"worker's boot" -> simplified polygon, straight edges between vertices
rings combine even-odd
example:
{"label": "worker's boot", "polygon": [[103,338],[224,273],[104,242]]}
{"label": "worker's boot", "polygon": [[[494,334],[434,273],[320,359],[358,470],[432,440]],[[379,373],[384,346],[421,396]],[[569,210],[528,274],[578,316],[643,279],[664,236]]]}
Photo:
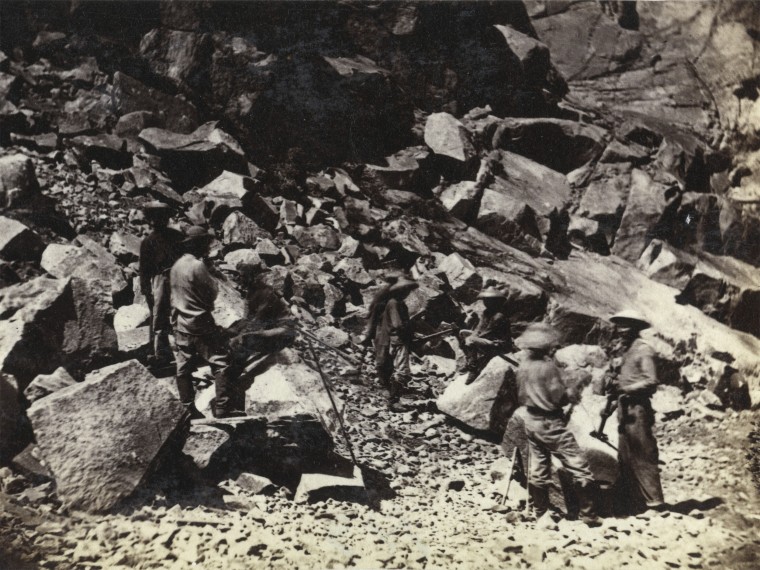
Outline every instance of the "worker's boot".
{"label": "worker's boot", "polygon": [[599,526],[601,523],[597,515],[597,511],[594,499],[595,493],[595,487],[593,483],[577,483],[575,488],[579,501],[579,519],[588,526]]}
{"label": "worker's boot", "polygon": [[548,511],[550,504],[548,488],[531,485],[528,488],[530,497],[535,513],[537,519],[544,515]]}

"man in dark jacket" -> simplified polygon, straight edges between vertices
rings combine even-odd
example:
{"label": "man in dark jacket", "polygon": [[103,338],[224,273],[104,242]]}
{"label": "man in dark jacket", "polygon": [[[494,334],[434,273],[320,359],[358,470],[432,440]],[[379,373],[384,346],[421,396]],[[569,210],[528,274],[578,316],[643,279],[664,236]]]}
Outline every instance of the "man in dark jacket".
{"label": "man in dark jacket", "polygon": [[482,300],[485,308],[476,327],[468,335],[468,331],[462,331],[464,339],[464,349],[466,360],[464,370],[468,375],[466,384],[471,384],[482,371],[492,358],[510,351],[512,346],[510,323],[505,313],[506,295],[495,287],[487,287],[477,297]]}
{"label": "man in dark jacket", "polygon": [[140,288],[147,301],[151,313],[150,322],[150,333],[154,364],[159,367],[166,365],[172,360],[172,352],[169,344],[170,322],[170,295],[169,272],[172,266],[181,254],[182,233],[167,226],[173,212],[167,205],[153,200],[144,206],[144,215],[153,230],[141,243],[140,252]]}
{"label": "man in dark jacket", "polygon": [[411,377],[410,362],[412,335],[408,310],[405,300],[409,293],[419,286],[415,281],[402,277],[387,289],[387,298],[384,302],[382,307],[377,307],[378,318],[373,339],[375,349],[377,372],[381,383],[389,389],[389,409],[394,412],[404,411],[400,404],[400,398]]}
{"label": "man in dark jacket", "polygon": [[649,322],[635,311],[625,310],[609,318],[617,326],[625,344],[629,347],[623,358],[621,368],[611,387],[611,397],[617,398],[619,434],[618,456],[620,468],[619,483],[626,511],[634,513],[651,508],[660,508],[664,502],[660,477],[658,445],[653,432],[654,414],[651,404],[651,398],[659,385],[654,360],[654,351],[640,336],[640,332],[650,326]]}

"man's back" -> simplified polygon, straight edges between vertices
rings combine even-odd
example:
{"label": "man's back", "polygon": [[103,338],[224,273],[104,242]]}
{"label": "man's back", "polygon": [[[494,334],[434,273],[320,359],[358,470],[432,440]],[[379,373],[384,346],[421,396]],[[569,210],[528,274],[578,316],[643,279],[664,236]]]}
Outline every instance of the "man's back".
{"label": "man's back", "polygon": [[170,273],[171,289],[171,301],[174,312],[175,328],[181,332],[194,335],[205,334],[213,330],[215,325],[212,313],[218,289],[214,279],[202,261],[190,254],[184,254],[173,266]]}
{"label": "man's back", "polygon": [[555,412],[561,409],[568,401],[565,387],[561,380],[559,370],[551,359],[531,359],[523,362],[519,367],[516,374],[519,388],[519,401],[521,405],[542,410],[546,412]]}

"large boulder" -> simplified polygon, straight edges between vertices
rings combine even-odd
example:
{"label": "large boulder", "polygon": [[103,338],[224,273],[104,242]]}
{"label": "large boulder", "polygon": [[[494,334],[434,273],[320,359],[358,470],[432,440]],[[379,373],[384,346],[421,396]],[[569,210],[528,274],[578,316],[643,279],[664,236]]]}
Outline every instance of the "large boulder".
{"label": "large boulder", "polygon": [[738,330],[760,336],[760,269],[730,257],[712,255],[702,252],[695,254],[685,252],[659,240],[653,240],[642,254],[637,264],[643,270],[653,279],[671,286],[681,291],[676,300],[698,307],[706,314]]}
{"label": "large boulder", "polygon": [[[338,437],[339,422],[318,373],[296,357],[292,363],[277,363],[255,378],[250,388],[246,392],[245,410],[250,416],[264,417],[271,422],[283,417],[304,415],[317,418],[334,437]],[[343,404],[338,400],[339,410]]]}
{"label": "large boulder", "polygon": [[19,381],[21,390],[25,388],[34,377],[41,373],[51,373],[63,361],[60,349],[65,323],[74,316],[68,281],[40,277],[25,283],[11,286],[0,290],[0,314],[3,320],[0,330],[0,360],[3,372],[14,375]]}
{"label": "large boulder", "polygon": [[468,260],[458,253],[451,253],[442,260],[438,265],[437,271],[444,276],[447,282],[453,291],[457,300],[467,304],[474,302],[483,285],[483,279],[476,267]]}
{"label": "large boulder", "polygon": [[65,144],[84,169],[89,168],[93,160],[104,168],[119,169],[128,168],[132,163],[132,153],[140,148],[136,144],[113,134],[97,134],[95,135],[81,135],[66,140]]}
{"label": "large boulder", "polygon": [[499,437],[503,435],[507,422],[518,405],[516,379],[513,366],[498,356],[491,360],[472,384],[466,385],[466,375],[457,376],[435,403],[440,411],[471,429]]}
{"label": "large boulder", "polygon": [[492,145],[494,149],[506,149],[529,158],[551,169],[565,174],[598,157],[604,151],[606,132],[601,128],[593,125],[563,119],[543,118],[532,119],[524,118],[506,118],[499,124],[493,136]]}
{"label": "large boulder", "polygon": [[9,260],[39,260],[45,245],[39,235],[20,222],[0,215],[0,257]]}
{"label": "large boulder", "polygon": [[40,194],[39,184],[36,177],[34,166],[30,158],[22,154],[15,154],[0,158],[0,206],[11,208],[18,207],[28,203]]}
{"label": "large boulder", "polygon": [[271,238],[271,234],[262,228],[246,215],[239,211],[233,211],[227,216],[222,225],[222,243],[229,246],[253,246],[262,239],[267,239]]}
{"label": "large boulder", "polygon": [[112,254],[103,248],[102,249],[81,247],[75,245],[51,244],[44,249],[40,264],[46,272],[56,278],[63,279],[74,277],[99,280],[108,282],[111,294],[116,300],[129,287],[121,268]]}
{"label": "large boulder", "polygon": [[678,189],[655,181],[645,171],[634,169],[631,175],[631,186],[625,211],[619,228],[616,234],[612,252],[632,262],[638,260],[651,239],[668,233],[670,229],[668,222],[673,213],[671,209],[675,207],[678,196]]}
{"label": "large boulder", "polygon": [[293,236],[302,247],[315,251],[334,251],[340,248],[341,242],[339,233],[331,227],[324,224],[317,225],[306,228],[298,226],[292,232]]}
{"label": "large boulder", "polygon": [[0,329],[0,358],[3,370],[16,376],[23,390],[36,375],[50,373],[63,364],[75,376],[113,361],[117,352],[117,338],[113,326],[113,312],[107,284],[92,280],[74,278],[65,280],[57,280],[40,277],[28,282],[3,289],[0,299],[0,314],[6,319]]}
{"label": "large boulder", "polygon": [[437,196],[446,209],[450,211],[452,215],[469,224],[473,222],[476,217],[483,188],[474,181],[465,180],[446,187]]}
{"label": "large boulder", "polygon": [[523,74],[528,85],[538,87],[545,83],[551,68],[551,59],[549,49],[546,45],[538,40],[511,27],[497,24],[495,28],[502,34],[509,48],[519,59]]}
{"label": "large boulder", "polygon": [[504,151],[499,154],[505,175],[496,176],[483,192],[475,226],[485,233],[503,241],[520,247],[521,236],[526,235],[538,239],[548,239],[550,234],[559,232],[572,191],[565,176],[538,163],[513,153]]}
{"label": "large boulder", "polygon": [[316,473],[303,473],[294,498],[295,503],[312,503],[330,500],[364,503],[368,502],[368,497],[360,467],[355,466],[353,477],[345,477]]}
{"label": "large boulder", "polygon": [[117,335],[114,326],[114,312],[108,283],[90,279],[74,278],[69,279],[69,286],[73,311],[73,316],[64,323],[61,351],[63,359],[71,373],[81,378],[84,372],[113,363],[117,357],[118,347]]}
{"label": "large boulder", "polygon": [[222,225],[233,211],[240,210],[262,228],[268,231],[273,231],[279,222],[279,216],[257,192],[259,184],[252,178],[231,172],[225,171],[201,188],[195,189],[185,194],[184,198],[187,203],[192,204],[191,214],[196,216],[195,223],[209,222],[213,225]]}
{"label": "large boulder", "polygon": [[114,75],[113,81],[112,102],[115,113],[120,116],[139,111],[147,111],[153,113],[160,118],[167,128],[182,133],[189,133],[198,126],[199,122],[198,112],[194,105],[181,95],[174,96],[149,87],[119,70]]}
{"label": "large boulder", "polygon": [[39,400],[28,411],[40,452],[55,477],[58,495],[67,507],[91,511],[103,511],[113,507],[137,489],[161,450],[177,428],[184,412],[182,404],[163,384],[159,382],[137,361],[132,360],[98,370],[88,375],[84,382],[71,386]]}
{"label": "large boulder", "polygon": [[235,77],[230,80],[231,87],[241,89],[240,95],[230,100],[227,86],[221,84],[223,74],[239,74],[239,64],[224,65],[224,58],[218,58],[213,71],[217,96],[227,98],[218,102],[239,118],[238,124],[248,133],[246,137],[254,153],[264,156],[286,157],[291,149],[302,149],[309,158],[327,163],[336,163],[346,159],[363,162],[370,158],[387,155],[401,146],[414,122],[413,108],[389,72],[367,57],[347,54],[345,44],[341,48],[342,56],[322,55],[297,50],[286,58],[272,55],[249,67],[249,75],[243,78]]}
{"label": "large boulder", "polygon": [[182,134],[169,130],[152,127],[140,131],[139,138],[152,153],[160,156],[160,169],[170,178],[178,192],[183,193],[190,188],[205,185],[225,171],[242,174],[249,174],[249,167],[245,155],[237,140],[219,127],[217,122],[213,121],[202,125],[189,134]]}
{"label": "large boulder", "polygon": [[434,113],[427,118],[424,136],[425,142],[437,156],[460,163],[464,165],[472,163],[477,157],[477,153],[472,143],[470,134],[461,122],[449,113]]}
{"label": "large boulder", "polygon": [[230,281],[222,280],[217,280],[218,289],[218,293],[212,314],[217,325],[225,329],[231,329],[247,317],[247,308],[246,303],[241,294],[233,285]]}
{"label": "large boulder", "polygon": [[147,61],[152,71],[156,74],[167,78],[177,83],[181,83],[201,91],[208,91],[210,84],[210,78],[209,69],[214,46],[210,34],[171,29],[157,28],[144,35],[140,43],[140,53]]}
{"label": "large boulder", "polygon": [[373,184],[382,188],[388,188],[420,192],[429,189],[435,182],[435,176],[431,168],[431,153],[429,149],[423,146],[405,148],[390,156],[386,157],[385,164],[366,164],[363,174],[364,178],[370,180]]}

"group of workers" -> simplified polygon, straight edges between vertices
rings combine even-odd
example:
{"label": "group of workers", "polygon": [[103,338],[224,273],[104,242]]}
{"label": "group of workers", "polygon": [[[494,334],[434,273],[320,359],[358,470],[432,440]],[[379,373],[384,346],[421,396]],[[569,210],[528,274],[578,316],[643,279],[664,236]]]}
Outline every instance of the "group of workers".
{"label": "group of workers", "polygon": [[[549,510],[549,489],[551,485],[551,456],[555,455],[575,481],[581,519],[590,524],[596,523],[596,485],[587,461],[575,438],[567,426],[569,412],[572,408],[569,395],[553,356],[559,345],[559,335],[550,325],[538,323],[529,326],[519,340],[520,347],[526,350],[526,357],[517,367],[518,402],[526,408],[525,423],[529,456],[528,489],[536,514],[541,516]],[[631,513],[663,505],[658,460],[658,448],[653,432],[654,416],[650,400],[658,385],[652,348],[640,338],[640,332],[651,325],[634,311],[624,311],[611,317],[627,350],[618,373],[609,379],[605,387],[610,402],[603,413],[602,429],[607,416],[617,407],[619,439],[618,455],[620,470],[619,487],[624,509]],[[374,345],[378,376],[382,385],[389,390],[389,407],[391,411],[402,411],[399,401],[410,377],[410,359],[413,335],[405,298],[418,287],[415,281],[403,276],[391,276],[388,283],[376,295],[370,307],[368,325],[362,341],[365,346]],[[465,355],[465,384],[471,384],[495,356],[506,356],[513,348],[509,320],[506,314],[506,295],[496,287],[488,286],[478,296],[484,307],[474,330],[458,330]]]}
{"label": "group of workers", "polygon": [[[244,416],[239,400],[238,371],[227,335],[218,327],[212,314],[219,287],[206,261],[213,238],[203,227],[193,226],[183,233],[167,226],[173,211],[161,202],[149,202],[143,212],[153,231],[140,244],[140,285],[151,312],[152,363],[158,367],[172,364],[169,331],[175,337],[176,387],[190,418],[203,417],[195,407],[195,392],[192,375],[199,363],[208,363],[214,376],[216,394],[211,411],[216,418]],[[595,520],[594,479],[587,462],[567,424],[568,393],[553,357],[560,337],[549,325],[538,323],[529,326],[519,340],[527,355],[517,368],[518,402],[527,409],[525,425],[528,442],[528,489],[536,513],[540,516],[548,511],[551,480],[551,455],[557,456],[576,483],[581,518],[590,523]],[[618,374],[608,385],[610,404],[606,412],[618,407],[620,484],[631,511],[662,506],[657,444],[652,431],[654,417],[650,401],[658,383],[651,349],[638,335],[650,323],[630,310],[611,317],[628,347]],[[405,274],[390,275],[370,306],[368,325],[361,343],[366,347],[374,346],[377,375],[382,386],[388,390],[390,411],[402,412],[401,398],[411,379],[410,357],[414,338],[406,299],[419,285]],[[484,307],[473,330],[458,330],[465,357],[465,384],[471,384],[494,357],[505,356],[514,349],[506,309],[507,296],[495,286],[487,286],[477,295]],[[287,305],[266,284],[253,279],[249,297],[250,317],[236,349],[247,356],[276,352],[295,336]]]}

